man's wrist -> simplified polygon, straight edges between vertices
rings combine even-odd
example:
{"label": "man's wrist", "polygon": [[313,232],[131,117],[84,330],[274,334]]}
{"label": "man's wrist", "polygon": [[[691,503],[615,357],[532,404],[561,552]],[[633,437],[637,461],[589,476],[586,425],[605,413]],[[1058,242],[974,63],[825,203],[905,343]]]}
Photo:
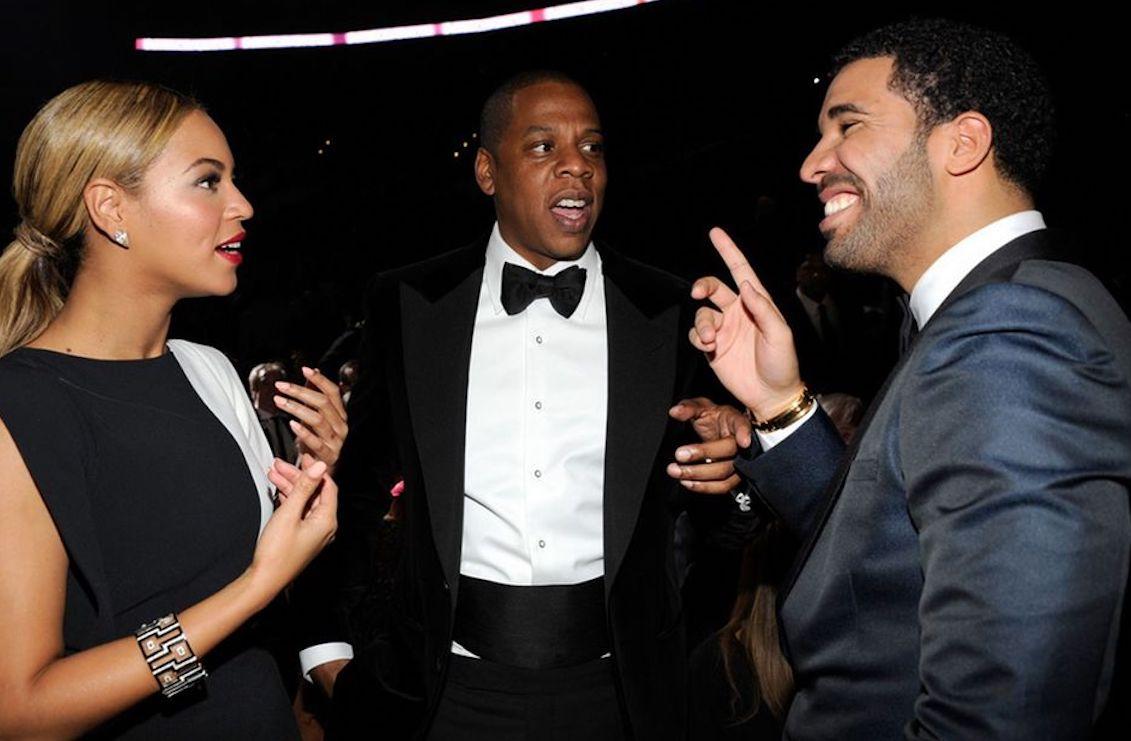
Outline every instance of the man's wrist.
{"label": "man's wrist", "polygon": [[803,383],[800,383],[786,395],[779,398],[773,402],[761,404],[757,408],[751,407],[746,408],[748,415],[755,431],[768,432],[786,427],[808,412],[815,402],[815,397]]}

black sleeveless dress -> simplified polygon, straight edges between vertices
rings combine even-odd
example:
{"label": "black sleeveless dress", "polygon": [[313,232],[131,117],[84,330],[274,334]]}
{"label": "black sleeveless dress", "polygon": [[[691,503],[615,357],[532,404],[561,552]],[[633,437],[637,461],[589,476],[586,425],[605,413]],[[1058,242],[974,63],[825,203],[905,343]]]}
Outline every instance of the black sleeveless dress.
{"label": "black sleeveless dress", "polygon": [[[24,347],[0,358],[0,413],[51,514],[69,557],[64,626],[65,652],[71,653],[132,634],[141,624],[188,607],[221,589],[242,573],[251,562],[260,524],[259,494],[237,442],[195,392],[173,354],[134,362],[95,360]],[[298,739],[297,728],[275,663],[258,642],[253,620],[202,660],[209,674],[203,688],[166,700],[157,694],[90,733],[89,739],[220,739]]]}

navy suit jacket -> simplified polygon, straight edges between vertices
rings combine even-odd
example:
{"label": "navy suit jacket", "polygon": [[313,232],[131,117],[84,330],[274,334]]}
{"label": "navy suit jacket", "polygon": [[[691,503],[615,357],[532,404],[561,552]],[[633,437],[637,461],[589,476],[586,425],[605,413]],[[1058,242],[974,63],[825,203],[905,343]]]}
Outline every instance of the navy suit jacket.
{"label": "navy suit jacket", "polygon": [[796,672],[797,692],[787,718],[785,737],[823,739],[944,738],[1084,739],[1092,735],[1111,692],[1131,547],[1131,324],[1106,290],[1085,270],[1052,258],[1056,239],[1042,230],[1014,240],[975,268],[930,318],[881,391],[847,455],[830,421],[820,413],[772,450],[739,464],[764,504],[785,520],[804,543],[779,605],[783,640]]}

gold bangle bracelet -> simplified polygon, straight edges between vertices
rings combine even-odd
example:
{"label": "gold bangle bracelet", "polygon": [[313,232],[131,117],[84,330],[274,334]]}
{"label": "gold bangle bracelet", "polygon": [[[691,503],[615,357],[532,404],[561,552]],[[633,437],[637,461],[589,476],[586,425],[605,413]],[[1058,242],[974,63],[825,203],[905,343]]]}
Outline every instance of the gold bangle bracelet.
{"label": "gold bangle bracelet", "polygon": [[815,397],[807,387],[803,386],[802,392],[794,402],[783,412],[767,420],[760,422],[750,413],[752,425],[755,430],[761,432],[769,432],[782,429],[794,423],[808,412],[815,401]]}

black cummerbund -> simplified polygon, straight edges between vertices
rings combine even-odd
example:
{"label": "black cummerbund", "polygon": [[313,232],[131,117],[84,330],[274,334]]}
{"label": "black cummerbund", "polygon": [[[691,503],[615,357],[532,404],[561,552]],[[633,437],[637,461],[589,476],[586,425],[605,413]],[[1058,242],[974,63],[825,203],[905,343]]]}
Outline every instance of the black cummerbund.
{"label": "black cummerbund", "polygon": [[460,576],[453,639],[460,645],[480,658],[508,666],[541,669],[573,666],[597,659],[609,652],[605,613],[604,580],[600,578],[573,585],[514,586]]}

